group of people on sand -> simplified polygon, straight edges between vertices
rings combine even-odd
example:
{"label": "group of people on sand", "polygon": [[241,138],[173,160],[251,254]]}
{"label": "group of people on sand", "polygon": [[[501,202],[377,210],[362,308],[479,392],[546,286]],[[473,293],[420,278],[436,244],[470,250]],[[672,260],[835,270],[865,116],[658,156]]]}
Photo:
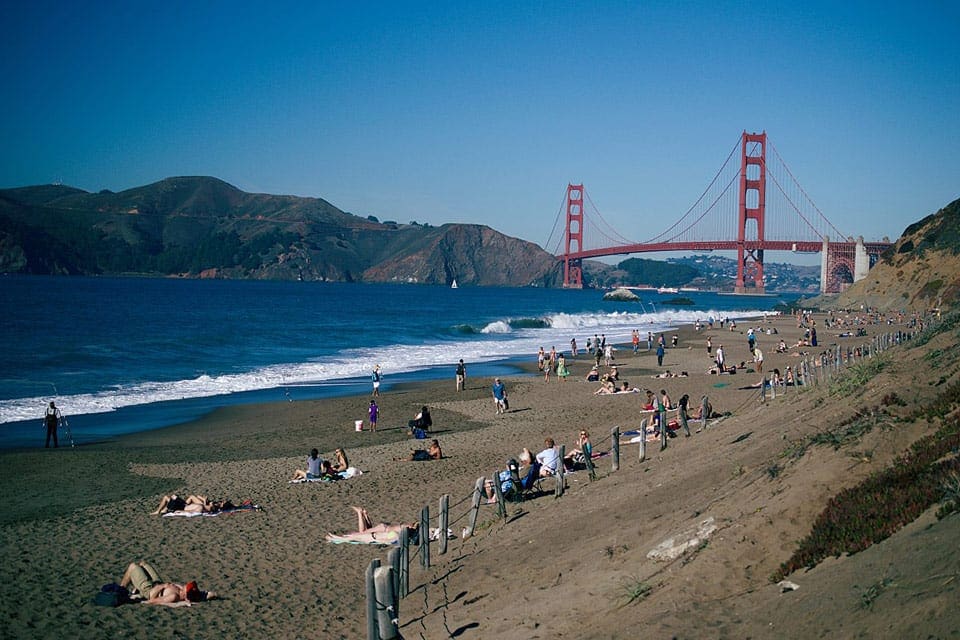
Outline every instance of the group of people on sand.
{"label": "group of people on sand", "polygon": [[201,495],[190,495],[185,498],[175,494],[163,496],[157,508],[149,515],[160,515],[179,512],[192,513],[215,513],[236,509],[237,505],[227,499],[215,501]]}
{"label": "group of people on sand", "polygon": [[318,449],[313,448],[306,460],[306,469],[299,469],[295,470],[292,480],[340,480],[349,468],[349,462],[344,449],[338,448],[334,450],[335,461],[330,461],[319,457]]}
{"label": "group of people on sand", "polygon": [[[508,498],[516,492],[525,492],[531,490],[541,478],[555,476],[561,464],[566,472],[586,468],[587,458],[592,459],[592,447],[588,430],[580,429],[575,446],[561,458],[559,448],[553,438],[547,437],[544,442],[544,448],[535,455],[526,447],[522,449],[517,459],[511,458],[506,463],[506,469],[498,472],[501,494]],[[496,492],[492,479],[487,479],[484,486],[484,494],[489,503],[496,500]]]}

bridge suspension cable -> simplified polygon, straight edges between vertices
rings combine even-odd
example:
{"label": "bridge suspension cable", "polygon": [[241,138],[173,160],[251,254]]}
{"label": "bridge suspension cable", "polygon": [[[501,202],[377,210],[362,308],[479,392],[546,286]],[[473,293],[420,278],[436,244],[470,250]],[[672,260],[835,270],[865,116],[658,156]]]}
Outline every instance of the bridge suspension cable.
{"label": "bridge suspension cable", "polygon": [[558,229],[561,220],[564,215],[564,210],[566,202],[566,191],[563,199],[562,199],[557,211],[553,228],[550,233],[544,247],[549,253],[556,255],[560,253],[563,245],[564,239],[563,233],[558,234],[555,246],[550,244],[553,242],[554,234]]}
{"label": "bridge suspension cable", "polygon": [[[836,228],[833,224],[822,212],[813,201],[793,174],[789,167],[777,151],[775,145],[771,142],[769,145],[778,161],[799,191],[815,210],[821,220],[825,222],[835,233],[837,238],[845,238],[846,236]],[[779,181],[774,174],[773,177],[774,181],[780,191],[790,203],[796,213],[812,228],[816,231],[817,227],[811,223],[784,191]]]}
{"label": "bridge suspension cable", "polygon": [[740,137],[737,141],[722,165],[698,199],[691,206],[673,225],[658,235],[645,241],[645,243],[653,243],[670,241],[689,231],[704,218],[727,192],[738,176],[735,174],[706,209],[683,229],[669,237],[667,236],[682,223],[700,204],[718,181],[740,145]]}

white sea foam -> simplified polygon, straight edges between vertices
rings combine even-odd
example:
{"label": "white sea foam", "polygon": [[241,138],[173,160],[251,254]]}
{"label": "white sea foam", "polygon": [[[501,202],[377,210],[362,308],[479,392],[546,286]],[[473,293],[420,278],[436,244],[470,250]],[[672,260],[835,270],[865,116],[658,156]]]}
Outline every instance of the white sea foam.
{"label": "white sea foam", "polygon": [[512,328],[508,322],[500,320],[500,321],[491,322],[482,329],[480,333],[487,334],[495,334],[512,333]]}
{"label": "white sea foam", "polygon": [[[763,311],[726,312],[683,310],[670,310],[653,313],[616,312],[612,313],[555,314],[544,317],[546,327],[512,329],[509,319],[491,322],[483,330],[483,339],[455,341],[438,341],[432,344],[410,345],[393,345],[383,348],[361,348],[344,351],[335,357],[314,361],[273,365],[242,373],[203,374],[191,379],[145,382],[109,388],[96,393],[59,396],[53,398],[63,411],[71,415],[106,413],[125,407],[167,401],[206,397],[282,387],[286,385],[302,385],[349,379],[368,378],[375,364],[380,364],[387,383],[391,374],[409,372],[437,367],[451,367],[460,357],[469,364],[527,355],[533,358],[540,346],[564,349],[575,336],[581,348],[594,333],[604,333],[609,342],[629,343],[632,330],[659,332],[700,319],[726,317],[744,318],[763,316]],[[0,424],[28,420],[39,420],[44,406],[52,398],[45,396],[0,401]]]}

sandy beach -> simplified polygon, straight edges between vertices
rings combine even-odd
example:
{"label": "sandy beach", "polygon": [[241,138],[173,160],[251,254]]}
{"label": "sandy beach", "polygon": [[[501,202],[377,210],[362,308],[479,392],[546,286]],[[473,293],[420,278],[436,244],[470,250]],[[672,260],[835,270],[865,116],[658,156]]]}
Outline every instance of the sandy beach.
{"label": "sandy beach", "polygon": [[[365,638],[364,571],[372,558],[386,559],[386,547],[327,544],[323,536],[356,529],[352,505],[364,505],[378,522],[413,521],[427,504],[434,518],[439,498],[449,493],[453,531],[461,532],[475,478],[492,473],[526,446],[536,453],[547,436],[572,448],[579,428],[590,430],[596,452],[610,450],[610,428],[636,429],[642,394],[594,395],[597,384],[585,382],[590,357],[568,358],[569,380],[544,382],[530,353],[529,372],[505,378],[511,409],[495,416],[488,378],[468,377],[465,392],[455,392],[453,363],[449,380],[388,388],[378,400],[382,412],[378,433],[354,431],[354,421],[365,416],[369,396],[224,408],[196,422],[74,449],[15,451],[0,454],[8,505],[0,514],[3,560],[0,564],[0,636],[7,638]],[[880,545],[791,577],[801,589],[784,595],[768,578],[789,557],[829,497],[885,465],[933,425],[912,421],[873,431],[852,449],[813,448],[793,462],[780,455],[788,444],[830,426],[895,390],[908,406],[892,408],[904,416],[937,393],[936,379],[957,374],[924,365],[924,353],[949,346],[950,334],[938,336],[923,348],[897,347],[893,365],[866,386],[858,397],[837,399],[824,387],[799,392],[794,387],[761,405],[756,372],[709,376],[706,337],[725,348],[728,363],[750,362],[745,329],[756,326],[766,370],[798,365],[797,349],[776,354],[777,341],[796,344],[802,333],[792,316],[741,321],[735,330],[680,328],[659,369],[654,352],[621,346],[616,354],[621,376],[633,386],[668,391],[671,397],[709,395],[715,411],[728,415],[705,430],[671,439],[666,451],[649,444],[646,462],[638,462],[637,445],[623,444],[620,471],[611,472],[611,457],[599,458],[596,482],[580,471],[569,475],[564,497],[544,496],[510,507],[506,521],[485,504],[475,536],[451,540],[447,555],[432,554],[431,569],[411,568],[411,595],[401,602],[401,632],[405,638],[656,638],[951,637],[960,624],[956,611],[957,579],[931,589],[926,576],[958,574],[956,553],[928,554],[958,540],[957,517],[938,521],[929,514]],[[224,597],[181,610],[135,605],[112,609],[92,605],[101,584],[118,581],[129,561],[150,559],[172,581],[192,580]],[[197,518],[170,518],[148,515],[169,492],[252,501],[264,510]],[[314,446],[327,458],[340,446],[363,475],[335,483],[290,484],[288,480]],[[431,462],[395,461],[427,443],[410,439],[405,426],[422,405],[429,405],[445,459]],[[711,517],[717,529],[693,551],[666,564],[646,557],[651,548]],[[885,593],[874,609],[858,607],[865,589],[887,575],[900,582],[898,597]],[[821,328],[821,345],[859,343]],[[653,379],[662,369],[690,372],[686,378]],[[869,335],[899,328],[869,326]],[[639,584],[650,590],[630,602]]]}

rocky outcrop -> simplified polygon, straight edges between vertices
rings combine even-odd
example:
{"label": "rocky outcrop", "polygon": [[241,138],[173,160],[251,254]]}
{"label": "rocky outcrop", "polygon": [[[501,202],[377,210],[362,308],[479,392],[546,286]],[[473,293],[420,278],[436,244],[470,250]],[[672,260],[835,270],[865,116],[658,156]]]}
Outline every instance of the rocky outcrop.
{"label": "rocky outcrop", "polygon": [[640,297],[628,289],[624,288],[618,288],[603,295],[603,300],[622,301],[638,301]]}

